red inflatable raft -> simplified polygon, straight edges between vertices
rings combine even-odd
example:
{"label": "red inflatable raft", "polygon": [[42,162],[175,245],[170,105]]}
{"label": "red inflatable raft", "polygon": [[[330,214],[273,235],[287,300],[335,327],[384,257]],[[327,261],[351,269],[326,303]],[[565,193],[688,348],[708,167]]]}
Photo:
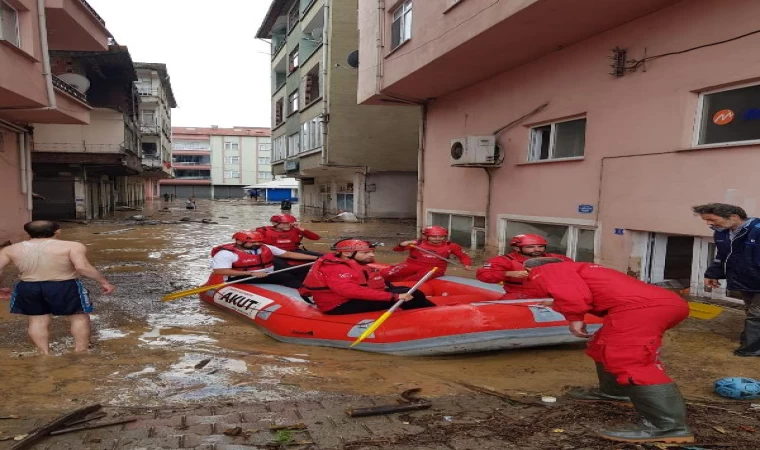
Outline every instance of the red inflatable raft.
{"label": "red inflatable raft", "polygon": [[[544,304],[552,299],[501,299],[504,291],[498,286],[460,277],[446,276],[426,282],[421,289],[438,307],[404,311],[399,309],[372,335],[354,348],[359,350],[398,355],[434,355],[463,353],[572,343],[584,341],[570,334],[564,317]],[[261,331],[277,340],[288,343],[346,348],[383,312],[342,315],[325,315],[303,300],[295,289],[269,284],[254,285],[239,283],[200,294],[202,300],[222,308],[235,312],[252,321]],[[586,318],[590,332],[597,331],[602,319],[590,315]],[[207,284],[223,283],[222,276],[212,276]],[[410,286],[414,283],[394,283]]]}

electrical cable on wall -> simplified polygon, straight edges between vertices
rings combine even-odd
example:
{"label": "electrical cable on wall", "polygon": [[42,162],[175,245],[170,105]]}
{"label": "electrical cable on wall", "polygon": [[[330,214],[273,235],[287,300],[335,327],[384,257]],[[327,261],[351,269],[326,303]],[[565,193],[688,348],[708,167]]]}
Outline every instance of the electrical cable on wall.
{"label": "electrical cable on wall", "polygon": [[[640,67],[650,61],[669,56],[678,55],[701,49],[719,45],[745,38],[756,34],[760,34],[760,30],[755,30],[750,32],[731,38],[711,43],[701,45],[683,50],[670,52],[646,57],[638,60],[634,59],[625,61],[623,68],[626,72],[635,72]],[[622,76],[622,73],[614,75]]]}

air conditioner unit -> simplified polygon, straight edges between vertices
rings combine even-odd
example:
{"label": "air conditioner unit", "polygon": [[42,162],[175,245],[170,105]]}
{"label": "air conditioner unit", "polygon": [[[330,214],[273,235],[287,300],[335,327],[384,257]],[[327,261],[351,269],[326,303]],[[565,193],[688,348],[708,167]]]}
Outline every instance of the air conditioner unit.
{"label": "air conditioner unit", "polygon": [[495,136],[490,135],[484,136],[469,136],[461,138],[452,139],[450,147],[451,163],[452,166],[498,166],[502,161],[499,149],[496,143]]}

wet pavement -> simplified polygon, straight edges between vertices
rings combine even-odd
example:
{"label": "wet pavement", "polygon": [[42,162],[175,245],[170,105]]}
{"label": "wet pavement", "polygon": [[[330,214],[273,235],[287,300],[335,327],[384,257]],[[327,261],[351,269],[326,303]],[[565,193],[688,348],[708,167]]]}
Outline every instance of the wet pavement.
{"label": "wet pavement", "polygon": [[[13,424],[0,420],[0,439],[36,422],[32,418],[53,415],[92,403],[102,403],[111,414],[148,414],[136,425],[125,425],[123,430],[154,428],[154,442],[142,448],[180,448],[176,430],[160,434],[149,422],[164,417],[174,428],[181,413],[218,404],[234,413],[265,414],[264,424],[309,420],[299,406],[322,403],[314,417],[338,417],[345,402],[382,402],[408,388],[419,387],[425,397],[436,399],[437,423],[429,422],[432,412],[413,413],[408,419],[383,419],[385,431],[358,437],[346,431],[342,442],[311,436],[317,448],[365,448],[347,442],[415,432],[440,425],[440,405],[450,405],[451,415],[485,414],[478,423],[490,423],[499,405],[462,387],[460,383],[484,386],[525,399],[535,399],[543,395],[560,396],[567,386],[594,383],[593,364],[584,356],[580,345],[442,357],[398,357],[335,349],[285,344],[272,340],[241,319],[200,302],[196,296],[165,303],[159,302],[162,295],[202,284],[209,274],[209,248],[228,241],[233,232],[264,225],[279,208],[234,201],[199,201],[197,211],[186,211],[178,200],[165,212],[160,203],[139,212],[119,212],[119,220],[64,224],[64,239],[79,240],[88,246],[90,259],[118,288],[110,298],[96,294],[96,286],[89,284],[95,303],[93,347],[89,354],[72,355],[65,320],[55,319],[52,336],[54,357],[36,355],[26,336],[24,319],[9,315],[5,306],[0,314],[2,374],[0,415],[21,415],[29,420]],[[731,355],[743,316],[739,312],[728,310],[710,322],[691,319],[667,336],[663,359],[687,396],[703,403],[719,401],[711,392],[713,380],[727,376],[758,376],[757,361],[751,358],[737,358]],[[342,237],[362,237],[388,244],[377,253],[379,262],[397,262],[404,257],[389,250],[396,242],[413,238],[413,222],[357,223],[313,223],[304,217],[301,225],[323,235],[323,241],[306,244],[318,252]],[[87,434],[99,442],[48,448],[140,448],[139,439],[114,444],[108,430],[103,435]],[[184,448],[228,448],[209,446],[232,441],[189,438]],[[453,435],[429,448],[467,448],[452,444]],[[396,442],[399,448],[428,448],[427,444]],[[325,433],[314,418],[309,424],[311,434]],[[448,274],[472,277],[472,273],[452,267]],[[185,217],[198,220],[207,218],[218,223],[178,222]],[[147,217],[142,223],[127,219],[136,213]],[[13,273],[4,273],[0,285],[7,286]],[[599,420],[593,416],[572,418],[572,422]],[[343,415],[340,420],[349,428],[357,426]],[[593,423],[577,425],[579,436]],[[276,408],[291,411],[277,420]],[[426,425],[408,426],[426,416]],[[488,445],[479,448],[530,448]],[[590,442],[586,448],[609,448]],[[160,440],[170,434],[173,444]],[[585,448],[553,446],[536,448]],[[507,442],[501,434],[495,442]],[[475,254],[477,264],[484,256]]]}

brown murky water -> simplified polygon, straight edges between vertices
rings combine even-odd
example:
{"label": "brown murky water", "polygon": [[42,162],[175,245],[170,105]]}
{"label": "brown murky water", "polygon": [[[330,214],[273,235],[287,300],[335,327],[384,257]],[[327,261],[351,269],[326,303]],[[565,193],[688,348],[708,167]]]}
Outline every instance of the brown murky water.
{"label": "brown murky water", "polygon": [[[64,238],[87,243],[91,259],[118,288],[112,297],[95,295],[93,350],[84,356],[71,354],[65,319],[55,319],[52,338],[55,357],[36,356],[26,336],[24,318],[8,314],[6,305],[0,315],[2,371],[0,389],[4,412],[59,410],[73,405],[98,402],[117,406],[157,406],[221,400],[248,401],[314,397],[327,390],[363,394],[390,394],[411,387],[422,387],[426,395],[441,395],[461,391],[457,381],[513,392],[560,393],[564,386],[593,383],[592,365],[578,346],[441,357],[417,358],[386,356],[344,350],[282,344],[267,337],[246,322],[190,297],[165,304],[158,300],[163,294],[203,284],[209,273],[209,248],[228,240],[233,232],[265,224],[279,210],[274,206],[255,206],[246,201],[200,202],[198,211],[188,212],[176,201],[169,212],[148,207],[142,212],[119,213],[123,218],[141,213],[151,220],[176,220],[182,217],[211,218],[219,224],[194,223],[141,225],[129,221],[95,222],[88,225],[66,224]],[[725,376],[753,376],[752,361],[731,356],[742,315],[728,310],[713,321],[689,321],[669,335],[664,356],[688,396],[709,396],[713,379]],[[340,237],[359,236],[389,243],[377,254],[380,262],[396,262],[403,256],[390,252],[390,243],[413,238],[413,225],[398,223],[349,224],[331,223],[310,223],[306,217],[302,225],[322,234],[324,241],[307,245],[315,251],[324,250]],[[451,267],[449,275],[469,276],[473,274]],[[93,234],[128,228],[134,229],[114,234]],[[2,281],[10,281],[11,273],[5,273]]]}

